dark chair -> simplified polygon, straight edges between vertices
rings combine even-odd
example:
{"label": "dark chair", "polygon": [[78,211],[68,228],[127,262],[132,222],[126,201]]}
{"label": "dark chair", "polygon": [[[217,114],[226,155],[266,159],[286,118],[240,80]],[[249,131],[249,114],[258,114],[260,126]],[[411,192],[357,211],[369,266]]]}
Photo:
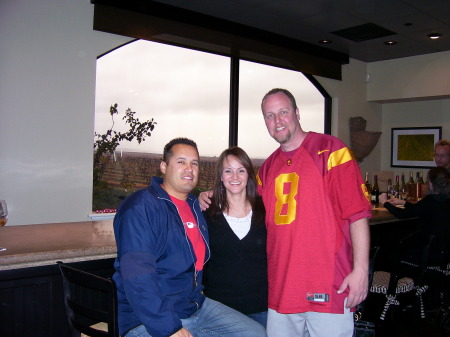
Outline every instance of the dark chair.
{"label": "dark chair", "polygon": [[79,337],[81,333],[87,336],[94,337],[119,337],[117,314],[117,298],[115,282],[111,279],[98,276],[75,268],[58,261],[58,264],[61,272],[63,284],[65,309],[71,332],[71,336],[75,336]]}
{"label": "dark chair", "polygon": [[433,238],[419,232],[406,236],[400,240],[392,253],[392,266],[390,271],[375,270],[372,283],[370,289],[371,293],[381,295],[385,297],[385,304],[379,317],[380,321],[384,321],[392,305],[399,306],[403,309],[410,308],[416,309],[420,314],[419,318],[425,318],[425,310],[423,304],[422,294],[427,291],[429,286],[424,283],[424,277],[427,270],[429,249]]}
{"label": "dark chair", "polygon": [[430,259],[430,263],[428,263],[425,275],[425,281],[430,287],[430,293],[428,297],[428,311],[433,312],[437,312],[441,304],[446,305],[450,305],[450,247],[449,247],[450,238],[445,236],[443,240],[439,240],[437,247],[432,247],[435,239],[432,242],[430,248],[432,256]]}

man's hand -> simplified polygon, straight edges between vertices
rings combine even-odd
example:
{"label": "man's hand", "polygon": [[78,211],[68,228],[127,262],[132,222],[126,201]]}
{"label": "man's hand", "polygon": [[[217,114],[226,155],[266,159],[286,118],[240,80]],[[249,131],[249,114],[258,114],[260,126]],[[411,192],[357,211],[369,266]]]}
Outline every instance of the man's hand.
{"label": "man's hand", "polygon": [[171,335],[170,337],[194,337],[187,329],[183,328],[179,330],[176,333]]}
{"label": "man's hand", "polygon": [[213,191],[211,190],[207,191],[205,191],[200,193],[198,198],[201,210],[204,211],[209,208],[209,207],[211,203],[211,199],[213,195]]}
{"label": "man's hand", "polygon": [[355,307],[359,304],[366,299],[368,290],[368,272],[361,269],[354,269],[343,281],[340,288],[339,287],[338,293],[343,293],[348,286],[349,292],[346,305],[346,308],[351,308]]}

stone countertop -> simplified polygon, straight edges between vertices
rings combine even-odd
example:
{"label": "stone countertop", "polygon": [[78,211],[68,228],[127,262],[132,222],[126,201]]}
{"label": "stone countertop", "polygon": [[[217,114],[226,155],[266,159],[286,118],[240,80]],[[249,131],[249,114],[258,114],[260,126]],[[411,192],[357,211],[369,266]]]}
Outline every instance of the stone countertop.
{"label": "stone countertop", "polygon": [[396,217],[385,208],[383,207],[379,207],[372,209],[372,217],[370,220],[369,224],[372,225],[378,225],[398,222],[409,221],[417,218],[414,218],[400,219]]}
{"label": "stone countertop", "polygon": [[[115,258],[117,251],[113,231],[112,220],[104,220],[102,221],[93,221],[13,226],[7,226],[0,228],[0,247],[6,247],[5,251],[0,251],[0,270],[7,270],[40,266],[53,264],[57,261],[70,262]],[[372,210],[372,218],[369,224],[374,225],[400,221],[385,209],[381,208]]]}
{"label": "stone countertop", "polygon": [[104,221],[95,221],[64,223],[43,224],[16,226],[6,226],[0,229],[0,247],[5,247],[6,250],[0,252],[0,270],[7,270],[40,266],[53,264],[57,261],[70,262],[74,262],[112,258],[116,258],[116,247],[112,224],[112,220]]}
{"label": "stone countertop", "polygon": [[380,207],[372,209],[372,217],[369,222],[371,226],[372,225],[382,224],[391,222],[395,222],[399,220],[398,218],[397,218],[385,208],[383,207]]}

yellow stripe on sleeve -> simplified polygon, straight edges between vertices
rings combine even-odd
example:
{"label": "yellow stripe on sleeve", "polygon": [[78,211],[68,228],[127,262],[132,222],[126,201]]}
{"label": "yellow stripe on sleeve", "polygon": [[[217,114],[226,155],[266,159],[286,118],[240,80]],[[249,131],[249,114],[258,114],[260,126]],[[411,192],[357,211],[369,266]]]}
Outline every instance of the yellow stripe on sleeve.
{"label": "yellow stripe on sleeve", "polygon": [[344,147],[344,148],[338,150],[331,153],[328,159],[328,170],[330,170],[334,167],[341,165],[349,161],[354,160],[353,154],[349,148],[348,147]]}
{"label": "yellow stripe on sleeve", "polygon": [[262,182],[259,176],[259,174],[256,175],[257,185],[262,186]]}

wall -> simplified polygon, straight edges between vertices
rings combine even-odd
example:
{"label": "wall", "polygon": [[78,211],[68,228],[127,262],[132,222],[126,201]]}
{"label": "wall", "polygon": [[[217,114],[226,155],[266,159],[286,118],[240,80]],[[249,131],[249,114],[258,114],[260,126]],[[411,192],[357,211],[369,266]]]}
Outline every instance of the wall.
{"label": "wall", "polygon": [[[91,211],[92,197],[92,147],[94,123],[95,57],[130,40],[124,37],[92,31],[93,5],[87,0],[1,0],[0,5],[0,65],[1,69],[0,84],[0,149],[3,157],[0,169],[0,198],[7,200],[10,212],[9,225],[80,221],[88,220],[87,214]],[[348,117],[362,114],[365,86],[360,80],[349,89],[340,81],[324,80],[330,88],[337,88],[332,97],[339,97],[337,106],[339,110],[335,116],[339,121],[338,132],[344,134],[348,124]],[[365,65],[355,62],[356,70],[352,71],[352,64],[346,68],[344,82],[355,77],[361,79],[365,69]],[[358,103],[351,102],[357,97]]]}
{"label": "wall", "polygon": [[92,155],[94,124],[94,102],[96,57],[106,51],[129,40],[123,37],[92,31],[93,7],[88,0],[0,0],[0,151],[2,155],[0,170],[0,199],[7,200],[10,215],[7,225],[80,221],[88,220],[87,214],[91,211],[92,197]]}
{"label": "wall", "polygon": [[[382,103],[382,117],[383,133],[380,140],[382,149],[381,154],[381,169],[393,171],[397,174],[411,170],[407,168],[394,168],[390,167],[391,145],[391,128],[403,127],[442,126],[442,138],[450,140],[450,51],[379,62],[368,63],[367,71],[371,79],[367,87],[367,100]],[[424,173],[428,169],[423,169]]]}
{"label": "wall", "polygon": [[[91,211],[92,197],[92,146],[94,127],[95,68],[97,56],[130,40],[124,37],[92,31],[93,5],[87,0],[0,0],[0,125],[0,151],[2,158],[0,169],[0,199],[7,199],[10,211],[9,225],[80,221],[88,220],[87,214]],[[367,88],[371,99],[383,97],[370,90],[377,82],[365,83],[365,73],[378,71],[389,79],[390,75],[381,62],[373,66],[352,59],[350,64],[343,67],[343,81],[317,78],[333,98],[333,133],[349,144],[349,117],[362,116],[367,119],[367,130],[380,131],[384,114],[389,112],[381,110],[386,106],[375,102],[367,102]],[[386,156],[379,143],[374,151],[361,164],[362,171],[381,168],[381,158]],[[442,112],[448,111],[448,102],[442,102]],[[435,62],[444,62],[439,58]]]}
{"label": "wall", "polygon": [[[394,168],[390,167],[391,147],[391,128],[403,127],[442,126],[442,138],[450,140],[450,51],[371,63],[368,64],[351,59],[350,64],[343,67],[343,82],[326,79],[318,78],[319,81],[334,99],[333,114],[333,133],[350,145],[348,122],[350,117],[363,116],[367,121],[367,131],[383,131],[379,141],[370,155],[360,163],[361,171],[388,170],[397,174],[411,170],[407,168]],[[367,82],[366,75],[371,76]]]}
{"label": "wall", "polygon": [[[366,94],[367,88],[366,78],[367,68],[367,64],[358,60],[350,59],[350,64],[343,66],[343,80],[339,81],[318,77],[317,79],[321,84],[333,98],[332,134],[338,137],[350,147],[349,119],[353,117],[361,116],[367,120],[366,131],[381,131],[381,104],[371,102],[367,102]],[[381,146],[379,141],[371,153],[359,164],[362,172],[380,169],[380,160]]]}
{"label": "wall", "polygon": [[368,63],[367,71],[371,79],[368,85],[368,90],[367,97],[368,101],[388,102],[424,99],[437,99],[450,98],[450,51],[403,58],[385,61]]}
{"label": "wall", "polygon": [[401,172],[405,172],[422,170],[425,178],[427,169],[395,168],[390,167],[391,141],[391,128],[406,127],[423,127],[442,126],[442,138],[446,139],[450,139],[450,99],[445,99],[441,100],[434,100],[414,102],[395,103],[383,104],[382,114],[383,126],[383,134],[380,140],[383,150],[383,154],[381,157],[381,169],[393,171],[397,174],[401,174]]}

